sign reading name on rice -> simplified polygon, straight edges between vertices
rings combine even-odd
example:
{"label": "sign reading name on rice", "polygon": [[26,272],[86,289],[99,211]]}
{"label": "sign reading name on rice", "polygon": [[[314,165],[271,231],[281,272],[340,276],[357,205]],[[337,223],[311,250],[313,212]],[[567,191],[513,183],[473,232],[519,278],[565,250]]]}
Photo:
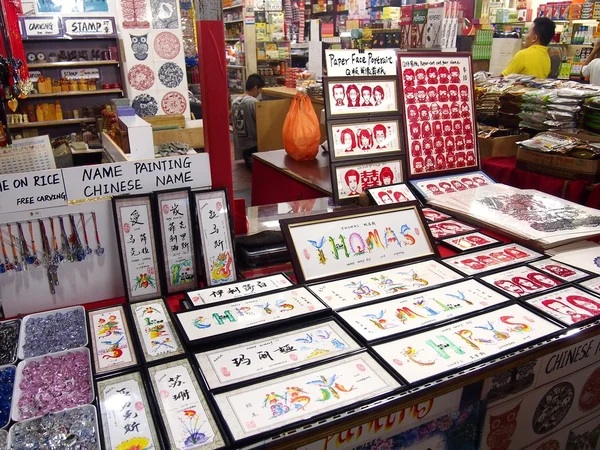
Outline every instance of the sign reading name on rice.
{"label": "sign reading name on rice", "polygon": [[343,49],[339,50],[325,50],[327,74],[330,77],[361,76],[388,76],[397,74],[397,58],[396,51],[392,49],[371,49],[363,51],[358,49]]}

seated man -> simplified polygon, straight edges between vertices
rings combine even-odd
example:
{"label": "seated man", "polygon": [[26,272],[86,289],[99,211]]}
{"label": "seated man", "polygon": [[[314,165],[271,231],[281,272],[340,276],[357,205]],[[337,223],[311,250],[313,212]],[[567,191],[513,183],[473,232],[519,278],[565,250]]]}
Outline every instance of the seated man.
{"label": "seated man", "polygon": [[525,38],[525,49],[516,53],[512,60],[502,73],[503,76],[514,74],[520,74],[542,78],[547,78],[551,71],[551,61],[549,56],[547,47],[554,37],[555,31],[555,25],[553,21],[546,17],[538,17],[534,21]]}
{"label": "seated man", "polygon": [[231,109],[235,154],[236,160],[242,157],[249,168],[252,169],[252,154],[257,152],[256,105],[259,96],[265,84],[263,78],[257,74],[253,74],[248,77],[246,82],[244,94],[236,98],[232,103]]}

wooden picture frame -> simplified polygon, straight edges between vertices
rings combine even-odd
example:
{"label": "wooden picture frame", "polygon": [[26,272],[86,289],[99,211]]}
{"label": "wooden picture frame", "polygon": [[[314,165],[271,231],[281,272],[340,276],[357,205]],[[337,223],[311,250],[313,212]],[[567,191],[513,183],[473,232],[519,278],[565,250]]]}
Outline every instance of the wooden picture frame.
{"label": "wooden picture frame", "polygon": [[330,167],[332,182],[333,196],[336,204],[347,203],[355,201],[363,190],[372,187],[384,186],[404,181],[405,177],[404,172],[404,163],[403,158],[396,158],[392,159],[378,158],[380,159],[358,160],[350,161],[342,163],[330,163]]}
{"label": "wooden picture frame", "polygon": [[403,152],[403,140],[401,123],[399,119],[386,117],[371,117],[358,120],[327,120],[327,127],[330,161],[335,162],[362,159],[370,159],[375,157],[400,158]]}
{"label": "wooden picture frame", "polygon": [[[356,117],[385,116],[397,116],[401,114],[398,93],[398,76],[382,76],[380,77],[323,77],[323,86],[326,115],[327,119]],[[356,92],[356,98],[352,94]],[[369,93],[369,99],[365,96]]]}
{"label": "wooden picture frame", "polygon": [[430,256],[439,256],[437,246],[433,243],[433,239],[417,202],[412,202],[399,205],[362,208],[358,211],[340,211],[335,213],[281,220],[280,224],[291,258],[298,283],[326,281],[339,277],[380,269]]}
{"label": "wooden picture frame", "polygon": [[163,284],[167,295],[199,288],[199,274],[195,251],[195,240],[193,231],[192,210],[190,206],[190,188],[180,189],[155,192],[155,210],[158,224],[157,229],[161,247]]}
{"label": "wooden picture frame", "polygon": [[200,239],[201,254],[205,286],[228,283],[237,280],[237,270],[235,262],[235,248],[234,235],[227,191],[223,188],[190,192],[193,205],[195,229]]}
{"label": "wooden picture frame", "polygon": [[472,74],[472,59],[470,53],[458,53],[448,54],[440,53],[398,53],[400,92],[403,103],[402,111],[407,159],[407,173],[409,179],[421,178],[444,173],[459,173],[480,168],[476,129],[474,86]]}
{"label": "wooden picture frame", "polygon": [[161,270],[161,266],[156,247],[156,242],[154,228],[154,220],[151,195],[144,195],[113,196],[112,201],[117,239],[119,250],[125,295],[129,302],[145,301],[162,295]]}
{"label": "wooden picture frame", "polygon": [[367,189],[366,191],[371,200],[371,202],[377,205],[405,203],[418,200],[410,189],[406,183],[397,183],[390,185]]}

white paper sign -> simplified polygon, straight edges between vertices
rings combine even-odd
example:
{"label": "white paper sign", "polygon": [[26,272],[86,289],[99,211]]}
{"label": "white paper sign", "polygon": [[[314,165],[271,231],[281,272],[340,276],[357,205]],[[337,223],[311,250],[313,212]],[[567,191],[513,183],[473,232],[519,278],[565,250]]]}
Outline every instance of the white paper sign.
{"label": "white paper sign", "polygon": [[211,389],[255,378],[312,362],[340,355],[361,347],[338,325],[334,321],[321,324],[242,344],[208,352],[196,354],[201,369]]}
{"label": "white paper sign", "polygon": [[0,213],[6,213],[62,206],[67,205],[67,199],[61,170],[57,169],[49,170],[14,174],[0,175]]}
{"label": "white paper sign", "polygon": [[518,305],[512,305],[504,308],[422,333],[373,347],[376,352],[389,363],[391,367],[404,377],[409,382],[415,382],[447,372],[532,341],[548,335],[562,328]]}
{"label": "white paper sign", "polygon": [[80,80],[78,79],[100,79],[100,74],[99,69],[95,68],[79,68],[77,69],[65,69],[61,70],[61,78]]}
{"label": "white paper sign", "polygon": [[24,17],[23,20],[25,28],[26,37],[55,36],[61,36],[60,22],[57,16],[52,17],[36,18]]}
{"label": "white paper sign", "polygon": [[207,153],[202,154],[163,158],[150,161],[137,161],[67,168],[62,170],[69,202],[127,194],[149,193],[154,191],[182,187],[207,187],[211,185],[210,167]]}
{"label": "white paper sign", "polygon": [[274,380],[268,381],[214,396],[216,401],[230,429],[235,440],[255,435],[329,411],[335,410],[391,391],[400,386],[375,360],[366,353],[357,355],[309,369]]}
{"label": "white paper sign", "polygon": [[111,35],[115,34],[115,32],[112,19],[106,18],[96,18],[92,19],[80,18],[71,18],[69,19],[64,19],[65,34],[72,36],[88,36]]}
{"label": "white paper sign", "polygon": [[502,303],[510,300],[474,280],[468,280],[453,285],[432,290],[425,293],[400,298],[340,312],[340,316],[358,333],[364,337],[367,341],[371,341],[427,326]]}
{"label": "white paper sign", "polygon": [[371,49],[363,51],[356,49],[339,49],[335,50],[329,49],[325,51],[327,75],[331,77],[368,76],[374,76],[397,75],[397,57],[395,49]]}

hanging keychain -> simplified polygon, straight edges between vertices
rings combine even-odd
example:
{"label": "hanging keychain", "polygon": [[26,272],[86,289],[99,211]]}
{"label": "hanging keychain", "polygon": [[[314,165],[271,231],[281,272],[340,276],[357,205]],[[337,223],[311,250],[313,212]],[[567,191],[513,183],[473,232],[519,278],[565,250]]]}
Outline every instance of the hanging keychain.
{"label": "hanging keychain", "polygon": [[100,255],[104,254],[104,248],[101,246],[99,236],[95,212],[91,212],[92,216],[94,225],[95,233],[97,244],[96,254],[100,256]]}
{"label": "hanging keychain", "polygon": [[7,224],[10,241],[13,254],[14,262],[14,270],[18,272],[22,272],[23,268],[22,264],[19,261],[19,256],[18,256],[16,247],[14,241],[14,237],[12,234],[11,224]]}
{"label": "hanging keychain", "polygon": [[[54,279],[53,270],[55,274],[55,264],[53,258],[44,223],[42,219],[38,219],[39,226],[42,239],[42,246],[45,257],[47,261],[47,277],[51,294],[55,294],[54,283]],[[30,226],[31,228],[31,222],[29,222]]]}
{"label": "hanging keychain", "polygon": [[53,242],[53,261],[56,265],[64,260],[64,255],[60,252],[58,248],[58,244],[55,230],[54,221],[53,217],[49,217],[51,227]]}
{"label": "hanging keychain", "polygon": [[72,262],[76,259],[71,249],[64,225],[64,220],[63,216],[58,216],[61,235],[61,244],[62,242],[61,252],[66,255],[67,261]]}
{"label": "hanging keychain", "polygon": [[19,239],[21,243],[21,251],[22,257],[24,264],[24,269],[27,270],[29,264],[33,264],[33,258],[30,253],[29,248],[25,239],[24,233],[22,228],[22,224],[19,222],[16,223],[19,236]]}
{"label": "hanging keychain", "polygon": [[0,225],[0,240],[2,248],[2,251],[4,259],[4,263],[0,263],[0,273],[4,273],[13,269],[13,267],[8,257],[7,251],[5,245],[4,239],[2,233],[2,228]]}
{"label": "hanging keychain", "polygon": [[39,261],[36,246],[33,230],[33,226],[31,221],[28,221],[29,230],[31,238],[32,252],[33,259],[32,264],[36,267],[40,266],[41,262]]}
{"label": "hanging keychain", "polygon": [[84,213],[80,213],[80,219],[82,224],[85,242],[85,254],[88,255],[92,253],[92,251],[90,247],[89,246],[88,236],[87,234],[85,218]]}
{"label": "hanging keychain", "polygon": [[69,218],[72,232],[71,237],[73,252],[76,257],[77,261],[84,261],[86,254],[81,243],[81,241],[78,234],[76,225],[75,220],[73,214],[69,214]]}

